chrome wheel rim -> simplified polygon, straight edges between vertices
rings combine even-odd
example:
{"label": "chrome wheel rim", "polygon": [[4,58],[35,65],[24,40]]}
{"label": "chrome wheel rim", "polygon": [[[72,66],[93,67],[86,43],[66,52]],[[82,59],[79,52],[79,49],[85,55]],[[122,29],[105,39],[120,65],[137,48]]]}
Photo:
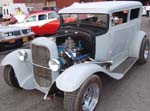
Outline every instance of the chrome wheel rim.
{"label": "chrome wheel rim", "polygon": [[146,44],[144,52],[144,59],[147,60],[149,55],[149,46],[150,45]]}
{"label": "chrome wheel rim", "polygon": [[99,99],[100,93],[100,89],[98,85],[99,84],[94,83],[90,85],[86,90],[83,96],[82,103],[82,110],[85,111],[93,111],[97,104]]}

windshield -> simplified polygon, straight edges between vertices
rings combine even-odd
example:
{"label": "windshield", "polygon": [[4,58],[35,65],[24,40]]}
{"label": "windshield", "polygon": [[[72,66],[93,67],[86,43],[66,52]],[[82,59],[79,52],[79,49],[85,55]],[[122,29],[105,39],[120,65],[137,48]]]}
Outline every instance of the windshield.
{"label": "windshield", "polygon": [[75,24],[79,24],[83,25],[81,24],[95,26],[104,28],[108,29],[108,15],[106,14],[63,14],[59,15],[61,16],[63,23],[63,25]]}

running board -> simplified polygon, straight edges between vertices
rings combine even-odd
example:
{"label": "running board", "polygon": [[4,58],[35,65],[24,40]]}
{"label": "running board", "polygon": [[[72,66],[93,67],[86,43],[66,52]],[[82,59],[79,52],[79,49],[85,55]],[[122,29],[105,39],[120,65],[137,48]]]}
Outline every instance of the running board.
{"label": "running board", "polygon": [[135,57],[128,57],[125,61],[113,70],[112,73],[119,73],[125,75],[123,74],[127,73],[128,70],[134,65],[137,60],[137,58]]}

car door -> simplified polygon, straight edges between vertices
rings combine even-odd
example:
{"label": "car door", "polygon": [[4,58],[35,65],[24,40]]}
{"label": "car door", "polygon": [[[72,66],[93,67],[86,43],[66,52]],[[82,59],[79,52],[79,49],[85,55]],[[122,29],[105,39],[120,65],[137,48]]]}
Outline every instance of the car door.
{"label": "car door", "polygon": [[29,16],[29,17],[25,19],[24,23],[24,27],[25,26],[31,27],[36,25],[37,23],[36,24],[37,20],[37,15],[31,15],[33,16]]}
{"label": "car door", "polygon": [[128,57],[128,45],[127,47],[129,40],[128,42],[129,36],[129,34],[130,26],[127,21],[128,21],[128,12],[130,11],[126,10],[121,11],[112,13],[112,23],[111,30],[110,34],[111,32],[112,43],[111,48],[111,52],[110,57],[114,64],[116,64],[121,61],[122,61],[126,58]]}
{"label": "car door", "polygon": [[39,25],[39,27],[42,35],[47,34],[52,34],[56,33],[56,32],[58,29],[60,25],[58,18],[59,19],[58,13],[57,15],[56,12],[50,12],[45,15],[47,15],[47,19],[41,20],[39,20],[40,27]]}

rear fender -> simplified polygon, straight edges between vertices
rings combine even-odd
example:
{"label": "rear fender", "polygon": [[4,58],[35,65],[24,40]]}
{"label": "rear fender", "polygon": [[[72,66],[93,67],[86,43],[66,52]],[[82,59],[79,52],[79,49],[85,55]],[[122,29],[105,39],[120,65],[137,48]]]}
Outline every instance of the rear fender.
{"label": "rear fender", "polygon": [[[33,89],[35,88],[35,84],[33,80],[32,68],[31,59],[31,50],[29,49],[22,49],[18,50],[17,50],[7,55],[3,60],[1,64],[1,66],[5,66],[4,67],[8,65],[12,66],[14,70],[15,74],[16,77],[20,86],[21,87],[25,89]],[[21,62],[18,57],[19,57],[19,52],[20,50],[25,50],[27,52],[28,56],[27,60],[25,62]]]}
{"label": "rear fender", "polygon": [[136,36],[132,42],[129,50],[129,54],[132,58],[133,57],[139,58],[140,46],[141,48],[142,41],[144,38],[145,36],[146,38],[146,33],[142,31],[141,31],[137,33]]}
{"label": "rear fender", "polygon": [[102,72],[107,75],[115,79],[120,79],[124,76],[121,74],[117,74],[109,72],[107,70],[100,66],[96,64],[90,63],[84,63],[80,64],[74,65],[64,71],[56,80],[56,87],[60,90],[66,92],[71,92],[77,90],[83,83],[86,79],[95,73],[102,74],[97,72]]}

